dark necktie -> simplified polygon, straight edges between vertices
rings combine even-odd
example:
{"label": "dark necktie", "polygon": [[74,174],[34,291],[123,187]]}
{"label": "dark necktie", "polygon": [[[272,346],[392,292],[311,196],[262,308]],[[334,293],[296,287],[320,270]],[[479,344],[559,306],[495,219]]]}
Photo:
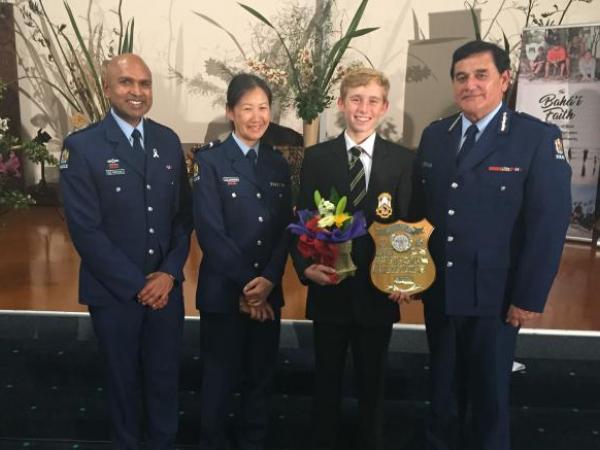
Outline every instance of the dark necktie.
{"label": "dark necktie", "polygon": [[256,150],[252,148],[251,147],[247,153],[246,152],[246,157],[250,163],[251,166],[253,170],[256,168],[257,156]]}
{"label": "dark necktie", "polygon": [[357,146],[350,149],[351,156],[349,161],[350,183],[350,193],[349,198],[355,208],[359,205],[366,195],[366,181],[364,167],[362,161],[360,160],[360,156],[363,150],[361,147]]}
{"label": "dark necktie", "polygon": [[144,168],[146,159],[145,151],[141,144],[141,134],[138,129],[134,129],[131,135],[133,140],[133,155],[137,163]]}
{"label": "dark necktie", "polygon": [[456,165],[459,166],[474,146],[476,142],[476,136],[479,131],[478,127],[474,124],[471,124],[466,131],[465,135],[465,139],[457,155],[456,160]]}

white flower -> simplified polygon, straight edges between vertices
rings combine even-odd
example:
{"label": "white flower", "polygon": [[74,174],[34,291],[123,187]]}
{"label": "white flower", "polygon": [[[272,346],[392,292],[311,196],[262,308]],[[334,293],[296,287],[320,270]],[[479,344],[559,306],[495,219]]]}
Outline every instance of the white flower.
{"label": "white flower", "polygon": [[322,199],[318,206],[319,215],[322,217],[333,215],[333,213],[335,209],[335,205],[329,201],[324,199]]}
{"label": "white flower", "polygon": [[318,226],[322,228],[330,227],[330,226],[334,225],[335,221],[335,216],[333,215],[329,215],[322,217],[318,222]]}
{"label": "white flower", "polygon": [[5,119],[0,118],[0,138],[2,138],[4,134],[8,129],[8,123],[9,119],[7,118],[3,118]]}

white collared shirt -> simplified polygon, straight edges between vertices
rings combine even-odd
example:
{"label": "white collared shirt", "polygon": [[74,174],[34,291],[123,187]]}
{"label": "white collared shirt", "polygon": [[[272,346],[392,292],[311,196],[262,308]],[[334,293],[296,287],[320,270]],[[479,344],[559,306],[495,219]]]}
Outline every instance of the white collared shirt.
{"label": "white collared shirt", "polygon": [[360,159],[363,165],[365,173],[365,181],[368,189],[372,164],[374,147],[376,135],[376,132],[374,132],[366,139],[362,143],[358,144],[353,141],[348,134],[347,131],[344,131],[344,135],[348,160],[349,162],[351,156],[350,149],[356,146],[360,146],[363,150],[363,152],[361,152]]}
{"label": "white collared shirt", "polygon": [[245,157],[250,149],[254,149],[256,153],[256,154],[258,158],[258,154],[260,145],[260,141],[257,141],[257,142],[254,147],[251,147],[244,143],[235,133],[236,132],[232,132],[232,136],[234,140],[235,141]]}

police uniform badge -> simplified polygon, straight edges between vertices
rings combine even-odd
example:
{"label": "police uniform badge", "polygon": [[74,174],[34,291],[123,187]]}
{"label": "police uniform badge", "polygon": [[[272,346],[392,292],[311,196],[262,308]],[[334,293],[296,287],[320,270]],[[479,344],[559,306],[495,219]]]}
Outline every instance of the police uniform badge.
{"label": "police uniform badge", "polygon": [[61,153],[59,164],[59,169],[67,169],[68,167],[69,154],[69,150],[66,148],[64,148]]}
{"label": "police uniform badge", "polygon": [[375,212],[378,217],[382,219],[387,219],[391,217],[393,212],[392,205],[392,197],[390,193],[385,192],[378,195],[378,205]]}
{"label": "police uniform badge", "polygon": [[192,166],[192,181],[195,182],[199,181],[200,177],[200,168],[198,163],[196,162],[194,162]]}
{"label": "police uniform badge", "polygon": [[565,157],[563,143],[561,138],[556,138],[554,142],[555,147],[556,155],[555,154],[556,159],[560,159],[564,160],[566,159]]}

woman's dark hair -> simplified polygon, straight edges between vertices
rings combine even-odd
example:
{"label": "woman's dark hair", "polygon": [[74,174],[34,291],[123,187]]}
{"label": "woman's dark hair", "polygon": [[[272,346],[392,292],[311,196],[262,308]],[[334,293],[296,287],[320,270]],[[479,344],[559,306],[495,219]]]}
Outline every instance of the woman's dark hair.
{"label": "woman's dark hair", "polygon": [[272,102],[272,94],[271,90],[266,82],[256,75],[245,73],[241,73],[234,76],[231,80],[228,86],[227,92],[226,105],[229,110],[233,109],[243,96],[248,92],[256,88],[259,88],[267,95],[269,106]]}
{"label": "woman's dark hair", "polygon": [[499,73],[502,73],[510,69],[510,59],[508,53],[493,43],[479,40],[474,40],[463,45],[454,51],[452,58],[450,73],[452,80],[454,77],[454,68],[456,63],[469,57],[475,54],[486,53],[490,53],[493,58],[496,67]]}

